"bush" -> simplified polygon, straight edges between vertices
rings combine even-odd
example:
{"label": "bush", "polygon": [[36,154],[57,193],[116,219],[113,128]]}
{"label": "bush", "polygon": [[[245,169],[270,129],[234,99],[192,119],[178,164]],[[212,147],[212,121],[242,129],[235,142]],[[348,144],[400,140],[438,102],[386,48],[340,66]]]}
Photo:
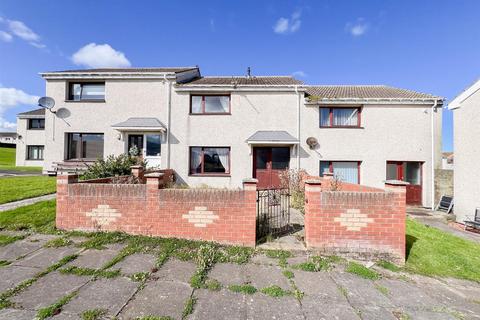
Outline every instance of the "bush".
{"label": "bush", "polygon": [[291,199],[290,206],[304,213],[305,196],[305,192],[304,181],[307,176],[307,172],[304,170],[288,169],[280,173],[281,187],[288,189],[291,195]]}
{"label": "bush", "polygon": [[145,167],[146,163],[138,157],[132,156],[129,154],[122,154],[118,156],[111,155],[104,159],[99,159],[95,161],[92,165],[87,165],[88,169],[83,175],[82,178],[86,180],[90,179],[94,179],[112,177],[126,175],[130,175],[131,171],[130,167],[136,165],[141,165]]}

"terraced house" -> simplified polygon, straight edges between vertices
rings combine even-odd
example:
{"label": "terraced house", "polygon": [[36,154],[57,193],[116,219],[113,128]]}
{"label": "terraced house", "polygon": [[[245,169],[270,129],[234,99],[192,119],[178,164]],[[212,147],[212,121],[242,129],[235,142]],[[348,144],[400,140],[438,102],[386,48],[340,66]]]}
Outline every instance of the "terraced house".
{"label": "terraced house", "polygon": [[259,189],[280,184],[279,173],[287,168],[305,169],[310,175],[322,175],[325,170],[330,170],[346,181],[381,188],[385,179],[408,180],[407,202],[431,207],[433,170],[441,165],[441,108],[443,101],[441,97],[385,86],[309,86],[289,76],[244,76],[202,77],[198,67],[175,68],[143,68],[75,70],[41,73],[46,82],[46,95],[54,99],[56,104],[52,111],[45,114],[45,134],[44,173],[66,170],[108,155],[128,152],[135,145],[151,166],[175,169],[177,180],[193,186],[203,184],[218,187],[240,187],[243,178],[253,177],[259,179]]}

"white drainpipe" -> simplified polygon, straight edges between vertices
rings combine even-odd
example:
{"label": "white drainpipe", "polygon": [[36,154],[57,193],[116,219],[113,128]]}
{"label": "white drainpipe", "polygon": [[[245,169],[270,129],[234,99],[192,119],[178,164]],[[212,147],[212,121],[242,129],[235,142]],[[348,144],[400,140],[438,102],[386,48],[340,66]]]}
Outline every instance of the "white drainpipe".
{"label": "white drainpipe", "polygon": [[438,100],[434,100],[434,104],[431,108],[431,143],[432,141],[431,150],[431,209],[434,210],[435,206],[434,200],[435,192],[435,171],[434,173],[435,168],[434,164],[435,160],[435,144],[434,123],[434,112],[436,109],[438,104]]}
{"label": "white drainpipe", "polygon": [[171,114],[171,83],[167,78],[165,74],[164,78],[168,87],[167,100],[167,135],[166,133],[167,141],[167,169],[170,169],[170,165],[171,143]]}
{"label": "white drainpipe", "polygon": [[301,102],[300,103],[301,98],[300,94],[298,90],[298,85],[295,85],[295,91],[297,95],[297,136],[299,140],[299,144],[297,144],[296,152],[297,154],[297,170],[300,170],[300,124]]}

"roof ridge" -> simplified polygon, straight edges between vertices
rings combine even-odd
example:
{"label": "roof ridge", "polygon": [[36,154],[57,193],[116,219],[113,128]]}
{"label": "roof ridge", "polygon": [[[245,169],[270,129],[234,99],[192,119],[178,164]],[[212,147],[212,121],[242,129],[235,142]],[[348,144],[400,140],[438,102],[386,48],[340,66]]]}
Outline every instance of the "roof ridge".
{"label": "roof ridge", "polygon": [[[222,76],[220,76],[210,75],[208,76],[202,76],[202,78],[248,78],[247,76],[243,75]],[[249,77],[252,78],[262,78],[277,77],[275,78],[281,77],[290,78],[294,78],[293,76],[289,75],[261,75],[259,76],[253,75]]]}

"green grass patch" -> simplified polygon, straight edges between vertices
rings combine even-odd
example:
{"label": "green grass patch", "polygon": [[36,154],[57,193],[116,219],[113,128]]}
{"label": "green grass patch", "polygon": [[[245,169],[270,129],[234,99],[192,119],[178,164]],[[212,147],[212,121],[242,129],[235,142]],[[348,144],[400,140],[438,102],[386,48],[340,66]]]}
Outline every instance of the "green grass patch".
{"label": "green grass patch", "polygon": [[217,280],[215,279],[207,279],[205,282],[205,288],[211,291],[219,291],[222,287],[221,283]]}
{"label": "green grass patch", "polygon": [[310,258],[310,261],[305,262],[293,265],[292,268],[304,271],[311,272],[316,272],[324,270],[328,270],[330,267],[330,263],[329,259],[316,256]]}
{"label": "green grass patch", "polygon": [[292,253],[290,251],[282,250],[265,250],[264,252],[267,257],[281,259],[286,259],[292,257]]}
{"label": "green grass patch", "polygon": [[60,238],[53,239],[47,242],[44,246],[44,247],[49,248],[55,248],[68,246],[72,244],[74,242],[67,237],[58,237]]}
{"label": "green grass patch", "polygon": [[6,203],[39,196],[56,192],[56,181],[55,177],[43,176],[20,176],[16,177],[4,177],[0,178],[0,204]]}
{"label": "green grass patch", "polygon": [[139,272],[131,275],[130,278],[132,281],[139,282],[144,282],[148,279],[149,275],[149,273],[147,272]]}
{"label": "green grass patch", "polygon": [[118,269],[109,271],[105,270],[100,270],[73,266],[69,266],[67,267],[59,270],[60,273],[65,274],[72,274],[80,276],[90,276],[97,277],[110,278],[114,278],[120,276],[120,270]]}
{"label": "green grass patch", "polygon": [[26,172],[39,173],[42,171],[42,167],[22,166],[18,166],[20,167],[15,166],[16,160],[16,149],[14,148],[10,148],[0,147],[0,170],[6,170]]}
{"label": "green grass patch", "polygon": [[10,210],[2,212],[0,212],[0,229],[15,230],[29,230],[39,232],[53,232],[55,227],[55,216],[56,204],[55,200],[51,200],[47,201],[44,201]]}
{"label": "green grass patch", "polygon": [[292,294],[288,291],[283,290],[282,288],[276,285],[271,285],[273,286],[266,287],[260,290],[263,294],[273,297],[280,297],[288,295]]}
{"label": "green grass patch", "polygon": [[12,236],[0,234],[0,246],[4,246],[8,244],[12,243],[16,241],[21,240],[25,238],[25,236]]}
{"label": "green grass patch", "polygon": [[4,260],[0,260],[0,267],[6,266],[11,264],[11,262],[9,261]]}
{"label": "green grass patch", "polygon": [[294,277],[294,273],[292,271],[288,270],[285,270],[282,272],[285,277],[289,279],[295,278]]}
{"label": "green grass patch", "polygon": [[217,253],[216,262],[229,263],[245,264],[250,260],[253,255],[255,251],[253,248],[242,247],[238,246],[231,246],[227,247],[218,247]]}
{"label": "green grass patch", "polygon": [[182,313],[182,319],[186,319],[189,315],[193,313],[193,310],[196,303],[196,298],[194,297],[190,297],[185,303],[184,309]]}
{"label": "green grass patch", "polygon": [[381,260],[376,263],[376,264],[381,267],[387,270],[389,270],[393,272],[397,272],[401,270],[401,268],[394,264],[388,261],[384,260]]}
{"label": "green grass patch", "polygon": [[230,291],[238,293],[249,294],[253,294],[257,292],[257,289],[253,286],[248,284],[244,284],[242,285],[230,285],[228,288]]}
{"label": "green grass patch", "polygon": [[407,219],[407,258],[405,267],[407,271],[413,272],[429,276],[451,277],[476,281],[480,281],[480,250],[480,244],[475,243],[447,233],[432,227],[428,227],[411,219]]}
{"label": "green grass patch", "polygon": [[346,271],[350,273],[355,274],[363,278],[372,280],[376,280],[380,278],[380,275],[376,272],[358,263],[354,262],[349,262],[347,266]]}
{"label": "green grass patch", "polygon": [[37,313],[36,318],[42,320],[51,317],[60,313],[61,312],[61,308],[74,298],[77,293],[78,292],[74,292],[70,294],[66,296],[65,296],[56,302],[51,305],[44,308],[39,309]]}
{"label": "green grass patch", "polygon": [[87,310],[83,312],[81,316],[82,318],[82,320],[100,320],[103,316],[107,314],[107,310],[103,309],[93,309],[91,310]]}
{"label": "green grass patch", "polygon": [[130,237],[130,236],[124,233],[120,232],[96,232],[92,233],[88,233],[84,234],[89,238],[84,242],[80,243],[79,246],[88,249],[95,249],[100,250],[105,249],[107,244],[123,243],[126,239]]}

